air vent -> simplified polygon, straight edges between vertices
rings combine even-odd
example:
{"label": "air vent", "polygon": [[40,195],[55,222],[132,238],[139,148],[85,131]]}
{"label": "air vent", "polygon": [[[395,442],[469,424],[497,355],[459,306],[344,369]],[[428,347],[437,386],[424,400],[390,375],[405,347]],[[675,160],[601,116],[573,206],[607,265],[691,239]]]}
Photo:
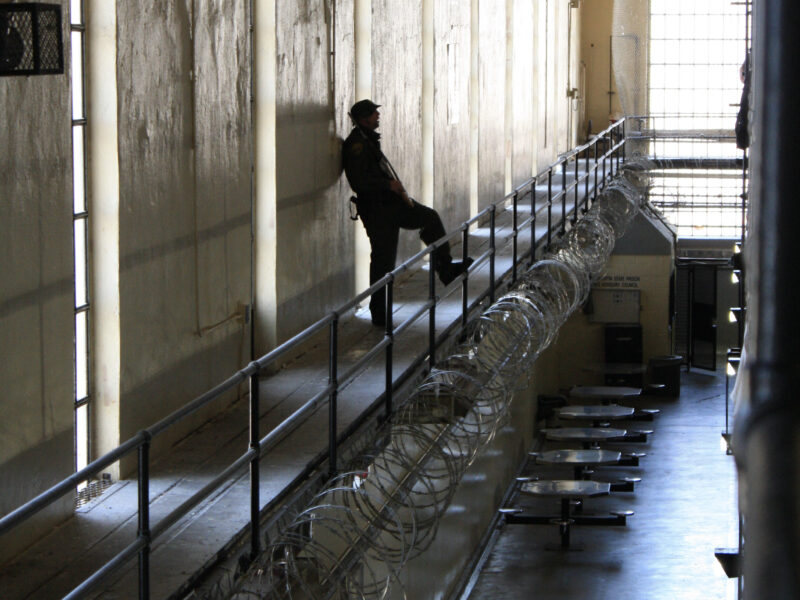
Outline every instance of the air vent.
{"label": "air vent", "polygon": [[722,258],[727,259],[731,257],[732,251],[728,250],[710,249],[681,249],[677,252],[679,256],[685,258]]}
{"label": "air vent", "polygon": [[64,73],[61,9],[60,5],[32,3],[0,4],[0,76],[23,75],[57,74]]}

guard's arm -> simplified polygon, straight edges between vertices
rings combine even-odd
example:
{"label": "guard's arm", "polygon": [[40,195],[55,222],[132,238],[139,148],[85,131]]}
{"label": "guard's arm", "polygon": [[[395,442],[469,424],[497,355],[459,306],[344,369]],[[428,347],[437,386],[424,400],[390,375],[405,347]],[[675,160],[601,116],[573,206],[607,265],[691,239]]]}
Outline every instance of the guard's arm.
{"label": "guard's arm", "polygon": [[364,142],[357,141],[351,144],[347,144],[343,149],[343,164],[348,181],[352,189],[359,195],[367,195],[390,191],[391,187],[391,182],[380,169],[377,161],[370,150]]}

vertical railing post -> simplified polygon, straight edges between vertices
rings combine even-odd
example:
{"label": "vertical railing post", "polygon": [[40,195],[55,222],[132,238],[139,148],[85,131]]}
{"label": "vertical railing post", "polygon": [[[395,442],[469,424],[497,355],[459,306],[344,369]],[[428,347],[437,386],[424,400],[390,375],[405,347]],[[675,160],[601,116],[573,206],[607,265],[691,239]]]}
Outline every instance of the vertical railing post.
{"label": "vertical railing post", "polygon": [[599,140],[596,138],[593,145],[594,149],[594,164],[593,168],[594,172],[594,186],[593,193],[592,202],[596,201],[598,193],[598,174],[599,170],[598,163],[598,156]]}
{"label": "vertical railing post", "polygon": [[574,224],[576,223],[578,218],[579,202],[579,157],[576,153],[574,163],[575,161],[575,169],[574,192],[574,210],[572,222]]}
{"label": "vertical railing post", "polygon": [[260,365],[255,362],[250,365],[255,367],[249,377],[249,448],[255,452],[249,463],[250,491],[250,559],[254,560],[260,553],[260,433],[259,429],[260,409],[259,377]]}
{"label": "vertical railing post", "polygon": [[552,167],[548,169],[548,180],[547,185],[548,189],[547,210],[547,250],[549,251],[551,247],[552,237]]}
{"label": "vertical railing post", "polygon": [[589,150],[587,147],[584,151],[585,170],[584,181],[584,213],[588,211],[589,207],[589,182],[590,178],[589,169]]}
{"label": "vertical railing post", "polygon": [[561,235],[564,235],[566,232],[566,195],[567,197],[566,188],[566,159],[561,164],[561,210],[562,210],[561,217]]}
{"label": "vertical railing post", "polygon": [[496,260],[495,245],[495,224],[496,220],[495,216],[496,212],[496,206],[492,205],[490,212],[490,302],[495,302],[495,264]]}
{"label": "vertical railing post", "polygon": [[536,203],[536,187],[537,179],[535,176],[531,183],[530,196],[531,194],[531,238],[530,261],[529,266],[533,266],[535,261],[536,241],[536,216],[537,212]]}
{"label": "vertical railing post", "polygon": [[[461,319],[462,327],[466,326],[468,317],[468,304],[469,282],[469,275],[467,271],[466,277],[462,280],[462,304]],[[469,258],[469,230],[467,225],[462,232],[462,260],[465,261]]]}
{"label": "vertical railing post", "polygon": [[394,276],[392,275],[386,285],[386,323],[385,334],[388,338],[389,342],[386,348],[385,365],[385,416],[387,420],[391,416],[393,408],[393,394],[392,390],[393,384],[393,324],[392,320]]}
{"label": "vertical railing post", "polygon": [[333,319],[330,325],[329,344],[329,383],[331,387],[331,391],[329,397],[329,474],[332,479],[338,472],[338,442],[337,438],[338,434],[337,418],[338,410],[338,335],[339,315],[335,313]]}
{"label": "vertical railing post", "polygon": [[512,258],[513,256],[512,265],[512,284],[516,283],[517,279],[518,242],[518,229],[517,225],[518,215],[518,191],[515,191],[513,197],[512,226]]}
{"label": "vertical railing post", "polygon": [[[742,192],[739,198],[742,200],[741,207],[741,219],[740,242],[744,248],[746,233],[746,225],[747,203],[748,194],[747,190],[748,186],[748,153],[747,149],[743,149],[742,152],[743,167],[742,174]],[[741,302],[739,306],[743,306]]]}
{"label": "vertical railing post", "polygon": [[149,454],[151,439],[149,432],[145,431],[143,440],[138,448],[138,537],[145,540],[145,545],[139,552],[139,600],[150,600],[150,571],[149,566],[150,542],[149,491]]}
{"label": "vertical railing post", "polygon": [[433,269],[434,254],[430,254],[430,268],[428,274],[429,294],[428,298],[431,303],[431,307],[429,310],[429,327],[428,334],[429,356],[429,365],[432,370],[435,365],[436,359],[436,275],[434,267]]}
{"label": "vertical railing post", "polygon": [[603,147],[602,170],[602,187],[605,187],[606,177],[606,163],[608,151],[607,148],[608,144],[607,143],[607,133],[603,137]]}
{"label": "vertical railing post", "polygon": [[626,159],[626,118],[623,118],[621,128],[621,144],[622,142],[621,150],[621,154],[623,165]]}

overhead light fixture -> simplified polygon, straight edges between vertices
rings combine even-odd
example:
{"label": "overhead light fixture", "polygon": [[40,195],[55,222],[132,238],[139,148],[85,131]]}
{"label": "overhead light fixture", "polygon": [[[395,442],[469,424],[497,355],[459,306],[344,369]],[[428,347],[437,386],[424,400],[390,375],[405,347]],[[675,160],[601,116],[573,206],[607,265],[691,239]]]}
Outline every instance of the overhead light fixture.
{"label": "overhead light fixture", "polygon": [[743,319],[745,308],[734,307],[730,309],[728,315],[728,319],[730,323],[735,323],[739,322]]}

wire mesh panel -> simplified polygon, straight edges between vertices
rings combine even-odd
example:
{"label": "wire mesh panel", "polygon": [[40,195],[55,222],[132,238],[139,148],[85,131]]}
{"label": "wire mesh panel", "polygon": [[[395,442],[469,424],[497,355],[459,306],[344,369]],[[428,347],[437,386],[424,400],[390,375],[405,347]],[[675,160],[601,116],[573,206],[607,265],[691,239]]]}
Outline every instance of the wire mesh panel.
{"label": "wire mesh panel", "polygon": [[[745,2],[736,3],[729,0],[678,1],[672,0],[651,0],[649,64],[649,114],[701,115],[690,126],[694,128],[733,128],[742,88],[738,69],[746,57],[747,9]],[[670,129],[674,126],[668,121],[663,126]]]}
{"label": "wire mesh panel", "polygon": [[63,73],[63,42],[60,5],[21,3],[0,5],[0,75],[29,75]]}
{"label": "wire mesh panel", "polygon": [[679,237],[731,238],[735,239],[741,237],[742,219],[742,172],[731,169],[695,168],[666,168],[653,171],[653,186],[650,192],[650,202],[663,213],[665,217],[675,228]]}
{"label": "wire mesh panel", "polygon": [[734,130],[743,84],[739,73],[748,51],[748,3],[725,0],[705,0],[701,3],[680,0],[652,0],[650,5],[649,84],[648,100],[650,116],[645,120],[650,156],[658,160],[659,169],[652,172],[654,183],[649,199],[676,228],[678,237],[741,238],[746,210],[743,201],[742,151],[737,148]]}

